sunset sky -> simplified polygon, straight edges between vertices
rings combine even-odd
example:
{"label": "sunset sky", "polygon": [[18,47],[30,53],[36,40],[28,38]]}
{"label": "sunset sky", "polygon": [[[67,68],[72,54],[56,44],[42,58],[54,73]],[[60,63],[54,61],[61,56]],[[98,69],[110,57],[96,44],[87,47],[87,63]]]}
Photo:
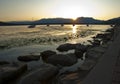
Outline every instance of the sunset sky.
{"label": "sunset sky", "polygon": [[71,18],[75,19],[75,18],[83,16],[86,17],[95,17],[93,18],[104,20],[116,17],[120,17],[120,0],[0,0],[0,21],[8,21],[25,20],[32,20],[33,17],[35,21],[36,20],[43,18],[51,18],[60,17],[67,18]]}

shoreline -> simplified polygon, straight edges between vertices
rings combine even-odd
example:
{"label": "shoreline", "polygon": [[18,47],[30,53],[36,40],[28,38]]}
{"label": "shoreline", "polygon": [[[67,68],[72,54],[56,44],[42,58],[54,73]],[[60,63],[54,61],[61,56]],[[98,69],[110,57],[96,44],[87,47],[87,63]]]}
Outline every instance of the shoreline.
{"label": "shoreline", "polygon": [[[79,73],[79,69],[81,73],[81,71],[83,71],[84,75],[83,73],[83,76],[90,71],[88,69],[86,73],[86,70],[80,70],[82,69],[80,67],[78,70]],[[99,40],[95,40],[95,38],[92,44],[95,45],[96,45],[97,42],[97,45],[100,45],[99,41],[98,43]],[[69,74],[74,73],[74,72],[66,72],[68,73],[64,72],[66,73],[61,73],[65,75],[66,74],[71,73]],[[76,75],[72,76],[74,77],[75,76],[76,78]],[[77,75],[78,73],[75,72]],[[85,67],[81,67],[84,68],[85,69]],[[60,78],[56,79],[58,80]],[[57,66],[60,67],[62,66]],[[57,75],[60,76],[62,75]],[[78,57],[77,59],[79,59]],[[45,84],[47,84],[46,82]],[[100,35],[100,34],[99,33],[99,35]],[[96,37],[96,36],[95,35],[95,37]],[[69,52],[68,51],[68,53],[69,53]],[[85,61],[85,60],[84,59],[84,61]],[[83,62],[83,64],[84,64],[84,63]],[[44,68],[43,67],[43,69],[44,69]],[[59,80],[59,81],[60,81],[61,80]],[[53,81],[52,80],[52,82],[53,82]],[[97,47],[98,47],[98,46],[97,46]]]}

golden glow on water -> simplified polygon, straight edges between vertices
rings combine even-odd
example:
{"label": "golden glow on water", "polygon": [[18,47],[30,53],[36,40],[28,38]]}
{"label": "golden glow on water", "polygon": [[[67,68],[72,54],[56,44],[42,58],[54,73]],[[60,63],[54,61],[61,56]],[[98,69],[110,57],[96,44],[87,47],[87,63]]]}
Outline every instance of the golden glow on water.
{"label": "golden glow on water", "polygon": [[77,33],[77,26],[72,26],[72,33],[75,34]]}

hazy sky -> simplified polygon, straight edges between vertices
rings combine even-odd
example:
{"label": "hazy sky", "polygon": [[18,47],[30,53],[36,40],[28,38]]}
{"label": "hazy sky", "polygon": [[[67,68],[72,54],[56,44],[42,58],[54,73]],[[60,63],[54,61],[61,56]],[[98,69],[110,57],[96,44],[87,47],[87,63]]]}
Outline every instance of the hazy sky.
{"label": "hazy sky", "polygon": [[20,20],[32,20],[32,16],[34,19],[35,20],[43,18],[61,17],[66,18],[74,18],[83,16],[88,17],[93,17],[97,19],[100,19],[105,20],[110,18],[119,17],[120,15],[120,0],[0,0],[0,21],[8,21],[13,20],[11,21]]}

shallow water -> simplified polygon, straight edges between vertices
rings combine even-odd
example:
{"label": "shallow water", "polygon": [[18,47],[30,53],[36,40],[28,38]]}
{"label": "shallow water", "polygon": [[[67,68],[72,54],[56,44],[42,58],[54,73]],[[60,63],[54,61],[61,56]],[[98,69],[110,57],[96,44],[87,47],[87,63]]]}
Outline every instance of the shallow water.
{"label": "shallow water", "polygon": [[[14,61],[18,62],[17,57],[20,56],[24,55],[35,54],[39,55],[40,53],[41,52],[47,50],[53,50],[57,52],[56,49],[60,44],[67,43],[79,43],[88,44],[87,40],[92,40],[92,36],[96,35],[96,34],[106,30],[107,29],[111,27],[108,25],[91,25],[88,27],[85,25],[77,25],[74,27],[70,25],[65,26],[63,27],[56,25],[54,26],[48,26],[50,27],[42,26],[38,26],[35,28],[27,28],[27,26],[0,26],[0,45],[9,45],[11,49],[0,50],[0,60],[9,61],[13,62]],[[28,66],[30,70],[40,67],[43,63],[43,61],[41,60],[37,61],[28,62]],[[78,69],[74,67],[76,67],[82,63],[84,61],[82,61],[78,59],[78,63],[70,67],[67,67],[63,68],[63,73],[65,69],[66,70]],[[57,39],[57,41],[52,40],[48,41],[49,37],[51,39]],[[36,41],[40,41],[40,39],[44,40],[42,43]],[[30,41],[26,44],[23,43],[27,41]],[[32,41],[34,37],[35,41]],[[66,40],[64,39],[66,36]],[[74,51],[69,51],[72,52]],[[79,35],[81,36],[78,36]],[[21,45],[22,44],[24,45]]]}

